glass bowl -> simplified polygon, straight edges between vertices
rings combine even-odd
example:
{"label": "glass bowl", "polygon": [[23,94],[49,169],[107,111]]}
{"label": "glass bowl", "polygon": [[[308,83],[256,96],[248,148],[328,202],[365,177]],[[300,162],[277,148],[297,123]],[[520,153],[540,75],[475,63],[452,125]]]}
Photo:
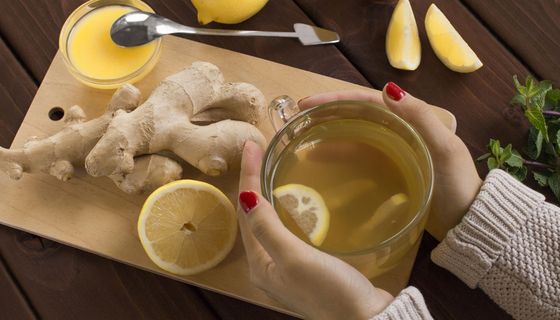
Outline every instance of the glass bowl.
{"label": "glass bowl", "polygon": [[59,48],[62,54],[65,65],[71,74],[78,80],[88,86],[100,89],[114,89],[119,87],[126,83],[133,83],[140,80],[150,72],[156,64],[159,58],[161,49],[161,39],[154,40],[155,48],[152,54],[142,66],[129,74],[118,78],[102,79],[93,78],[80,71],[74,64],[70,58],[69,51],[69,45],[73,29],[82,18],[94,10],[107,6],[118,5],[131,7],[141,11],[154,13],[154,10],[148,5],[142,1],[138,0],[90,0],[80,6],[69,15],[62,28],[59,38]]}

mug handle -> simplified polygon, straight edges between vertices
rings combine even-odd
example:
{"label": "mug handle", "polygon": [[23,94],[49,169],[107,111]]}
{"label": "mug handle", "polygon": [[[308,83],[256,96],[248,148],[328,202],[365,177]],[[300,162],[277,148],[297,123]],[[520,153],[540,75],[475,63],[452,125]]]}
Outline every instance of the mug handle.
{"label": "mug handle", "polygon": [[269,119],[275,131],[279,131],[280,128],[298,113],[301,112],[296,102],[290,97],[286,95],[282,95],[272,100],[268,108],[268,113]]}

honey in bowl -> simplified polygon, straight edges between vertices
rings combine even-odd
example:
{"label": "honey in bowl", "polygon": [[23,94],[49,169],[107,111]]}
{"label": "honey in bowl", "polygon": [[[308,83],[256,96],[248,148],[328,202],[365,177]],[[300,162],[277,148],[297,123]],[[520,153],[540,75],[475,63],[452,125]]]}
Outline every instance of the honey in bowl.
{"label": "honey in bowl", "polygon": [[117,0],[113,1],[91,0],[79,7],[69,16],[62,29],[59,42],[62,55],[69,71],[76,79],[89,86],[102,89],[115,89],[126,83],[133,83],[144,77],[156,65],[161,45],[161,38],[149,43],[141,46],[126,48],[119,46],[112,41],[110,34],[111,27],[116,20],[125,14],[136,11],[154,12],[148,5],[138,0]]}
{"label": "honey in bowl", "polygon": [[120,47],[113,42],[110,35],[110,30],[113,23],[120,17],[125,14],[137,10],[131,7],[116,5],[110,5],[93,10],[79,20],[70,33],[70,37],[68,43],[68,51],[70,60],[76,69],[86,76],[92,78],[104,80],[121,78],[133,73],[138,70],[147,63],[154,53],[156,47],[155,43],[149,43],[141,46],[128,48]]}

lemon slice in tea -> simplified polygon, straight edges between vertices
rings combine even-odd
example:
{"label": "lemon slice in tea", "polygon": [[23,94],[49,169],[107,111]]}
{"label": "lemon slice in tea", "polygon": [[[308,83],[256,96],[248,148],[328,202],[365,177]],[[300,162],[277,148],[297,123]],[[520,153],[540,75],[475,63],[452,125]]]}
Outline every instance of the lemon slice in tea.
{"label": "lemon slice in tea", "polygon": [[453,71],[464,73],[472,72],[478,69],[483,65],[475,53],[464,40],[441,11],[435,4],[431,4],[427,12],[425,19],[425,25],[428,38],[431,45],[434,51],[443,64]]}
{"label": "lemon slice in tea", "polygon": [[213,186],[204,182],[191,180],[179,180],[161,187],[152,193],[145,202],[138,220],[138,233],[143,247],[151,260],[161,268],[169,272],[180,275],[189,275],[204,271],[213,267],[222,261],[231,250],[235,241],[237,230],[237,221],[234,207],[227,197],[219,190]]}
{"label": "lemon slice in tea", "polygon": [[399,193],[392,196],[381,204],[375,211],[372,216],[351,235],[349,237],[349,243],[356,245],[364,242],[370,234],[374,233],[377,228],[388,228],[391,223],[394,223],[394,218],[399,216],[398,213],[407,210],[410,204],[410,201],[407,195],[403,193]]}
{"label": "lemon slice in tea", "polygon": [[288,213],[298,226],[307,236],[314,246],[320,246],[325,239],[329,228],[330,218],[329,211],[322,197],[316,190],[301,184],[289,184],[276,188],[272,193],[282,208],[288,212]]}

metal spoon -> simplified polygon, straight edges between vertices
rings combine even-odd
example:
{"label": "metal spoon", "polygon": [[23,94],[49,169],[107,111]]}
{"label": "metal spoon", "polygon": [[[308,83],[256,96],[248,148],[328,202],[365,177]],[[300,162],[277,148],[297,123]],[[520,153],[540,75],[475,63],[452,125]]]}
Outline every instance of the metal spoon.
{"label": "metal spoon", "polygon": [[313,45],[335,43],[340,41],[339,35],[335,32],[305,24],[299,23],[294,24],[294,32],[273,32],[232,30],[214,29],[196,28],[185,26],[158,15],[139,11],[135,11],[124,15],[114,22],[111,29],[111,35],[112,39],[117,45],[125,47],[130,47],[142,45],[154,40],[164,35],[181,33],[186,34],[212,35],[225,36],[250,36],[283,37],[298,38],[303,45]]}

